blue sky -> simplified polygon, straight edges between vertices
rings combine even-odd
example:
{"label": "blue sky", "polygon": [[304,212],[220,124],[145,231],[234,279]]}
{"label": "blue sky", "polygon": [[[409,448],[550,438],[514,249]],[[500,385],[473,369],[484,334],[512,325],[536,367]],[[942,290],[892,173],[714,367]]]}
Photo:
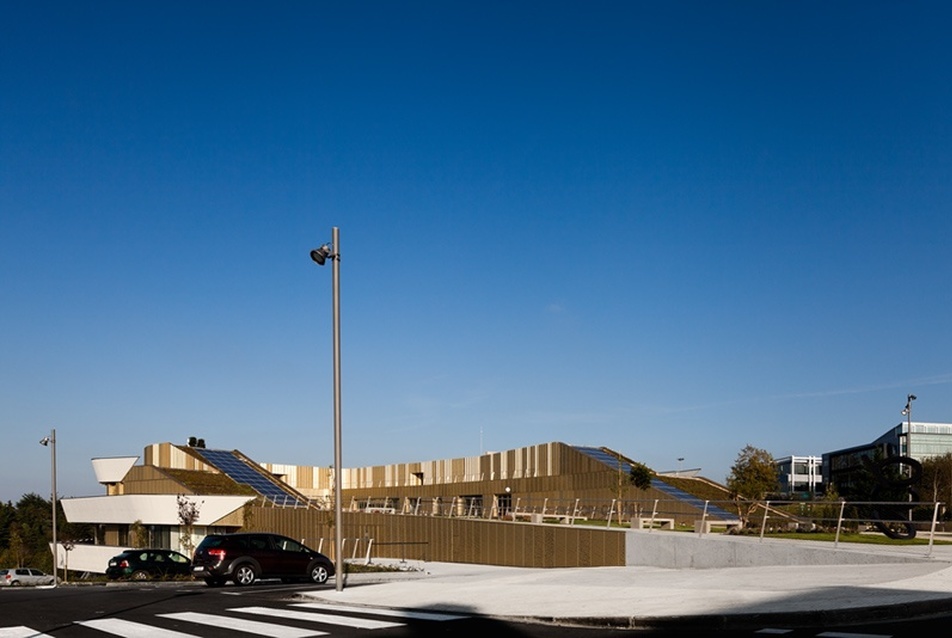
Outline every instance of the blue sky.
{"label": "blue sky", "polygon": [[868,442],[899,422],[907,393],[915,393],[914,420],[952,422],[950,302],[952,203],[952,10],[945,2],[87,2],[0,2],[0,423],[5,454],[0,466],[0,500],[49,491],[49,454],[36,441],[57,428],[58,490],[65,497],[99,494],[89,459],[140,454],[146,444],[196,437],[266,462],[324,465],[333,463],[331,268],[314,266],[307,254],[340,227],[344,465],[351,467],[456,457],[553,441],[613,447],[659,471],[693,466],[722,481],[741,448],[750,443],[776,455],[813,454]]}

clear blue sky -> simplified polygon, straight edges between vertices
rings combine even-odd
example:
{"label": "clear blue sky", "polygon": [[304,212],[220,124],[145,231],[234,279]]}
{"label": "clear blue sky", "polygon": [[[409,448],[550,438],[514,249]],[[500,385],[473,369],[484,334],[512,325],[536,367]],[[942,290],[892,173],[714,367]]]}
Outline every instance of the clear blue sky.
{"label": "clear blue sky", "polygon": [[914,420],[952,422],[952,256],[952,10],[947,2],[296,2],[2,1],[0,15],[0,500],[49,491],[49,453],[36,442],[56,427],[59,492],[66,497],[100,494],[89,459],[140,454],[146,444],[202,436],[210,447],[239,449],[261,462],[325,465],[333,463],[332,268],[313,265],[307,254],[340,227],[344,458],[347,467],[458,457],[553,441],[610,446],[658,470],[696,467],[722,481],[743,445],[752,444],[778,456],[821,453],[870,441],[899,422],[907,393],[915,393]]}

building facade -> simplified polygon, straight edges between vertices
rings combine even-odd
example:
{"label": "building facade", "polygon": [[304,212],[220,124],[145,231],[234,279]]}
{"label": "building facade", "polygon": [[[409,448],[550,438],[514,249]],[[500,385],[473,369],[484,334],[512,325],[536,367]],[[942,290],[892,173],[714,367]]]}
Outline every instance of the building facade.
{"label": "building facade", "polygon": [[908,457],[920,462],[928,458],[952,453],[952,423],[903,422],[890,429],[872,442],[823,454],[822,461],[823,481],[828,485],[832,485],[841,496],[858,496],[862,498],[869,482],[869,468],[874,465],[885,463],[898,457]]}
{"label": "building facade", "polygon": [[781,496],[789,498],[807,498],[823,493],[822,456],[788,456],[775,460],[779,478]]}
{"label": "building facade", "polygon": [[[728,510],[726,489],[699,477],[654,476],[649,487],[635,487],[629,478],[634,461],[605,447],[575,446],[554,442],[472,457],[349,469],[341,471],[343,527],[359,538],[395,538],[403,525],[429,529],[421,518],[474,522],[481,521],[573,524],[578,521],[599,521],[606,528],[636,519],[688,526],[699,520],[737,524],[737,515]],[[165,442],[146,446],[141,465],[136,456],[94,461],[100,468],[106,496],[61,499],[68,521],[93,524],[97,530],[96,544],[120,548],[148,544],[189,552],[207,533],[255,529],[266,521],[290,520],[274,513],[296,511],[307,514],[313,526],[284,530],[318,546],[332,525],[334,468],[258,463],[237,450],[209,449],[195,443],[183,446]],[[74,569],[99,572],[94,565],[81,565],[83,548],[75,547],[70,558]],[[187,526],[181,513],[192,506],[200,515]],[[704,485],[705,497],[694,496],[689,486]],[[414,543],[425,543],[435,552],[435,539],[412,539]],[[718,505],[709,495],[720,488],[723,499]],[[400,517],[380,514],[403,515],[417,520],[399,522]],[[440,546],[453,543],[452,537],[440,538]]]}

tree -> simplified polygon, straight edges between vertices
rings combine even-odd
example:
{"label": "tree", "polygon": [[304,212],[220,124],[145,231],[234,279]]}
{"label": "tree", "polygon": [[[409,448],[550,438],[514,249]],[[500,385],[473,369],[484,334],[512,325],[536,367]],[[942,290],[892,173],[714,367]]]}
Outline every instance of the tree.
{"label": "tree", "polygon": [[644,464],[634,462],[630,464],[629,482],[640,490],[646,490],[650,488],[652,479],[654,475],[653,471]]}
{"label": "tree", "polygon": [[740,452],[727,479],[727,485],[742,523],[746,525],[751,514],[757,506],[759,501],[765,500],[767,495],[778,490],[779,486],[779,475],[774,458],[768,451],[747,444]]}
{"label": "tree", "polygon": [[945,516],[949,517],[952,512],[948,505],[952,500],[952,452],[944,455],[923,459],[921,463],[922,468],[921,481],[921,495],[922,500],[942,502],[946,503]]}
{"label": "tree", "polygon": [[179,494],[176,498],[178,510],[178,517],[181,525],[180,540],[180,544],[185,554],[191,557],[194,547],[193,536],[194,526],[199,517],[201,504],[193,501],[184,495]]}
{"label": "tree", "polygon": [[140,518],[129,525],[127,543],[133,547],[144,547],[150,545],[146,538],[145,528]]}
{"label": "tree", "polygon": [[[624,488],[628,486],[633,486],[641,490],[649,489],[654,472],[647,466],[641,463],[625,459],[622,455],[616,453],[614,454],[617,464],[618,474],[616,500],[618,504],[618,511],[619,523],[621,522],[622,510],[622,500]],[[626,464],[630,467],[627,474],[623,472],[623,468]]]}
{"label": "tree", "polygon": [[11,536],[11,544],[17,555],[17,559],[21,565],[35,566],[42,570],[52,572],[54,567],[50,545],[52,538],[52,522],[51,501],[44,498],[34,493],[30,493],[21,497],[16,506],[16,541]]}
{"label": "tree", "polygon": [[16,508],[9,502],[7,503],[0,503],[0,550],[7,548],[10,542],[10,529],[16,520]]}

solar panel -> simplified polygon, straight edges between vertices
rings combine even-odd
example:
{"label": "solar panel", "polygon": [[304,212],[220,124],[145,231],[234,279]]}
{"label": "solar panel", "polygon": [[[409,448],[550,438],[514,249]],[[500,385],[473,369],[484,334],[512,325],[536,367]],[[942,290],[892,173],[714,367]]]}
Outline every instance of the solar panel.
{"label": "solar panel", "polygon": [[623,471],[630,472],[632,467],[630,463],[599,448],[589,447],[575,447],[575,449],[609,466],[613,469],[620,469]]}
{"label": "solar panel", "polygon": [[[687,502],[700,510],[704,511],[705,501],[680,489],[670,485],[658,479],[652,479],[652,487],[669,495],[680,500]],[[722,520],[737,520],[737,515],[729,512],[718,506],[708,503],[707,508],[708,515]]]}
{"label": "solar panel", "polygon": [[201,448],[191,448],[217,469],[238,483],[249,486],[261,495],[273,501],[278,504],[305,505],[299,498],[269,478],[261,471],[254,468],[230,451]]}
{"label": "solar panel", "polygon": [[[576,446],[575,449],[594,459],[606,464],[613,469],[619,469],[619,463],[621,471],[631,472],[631,464],[599,448]],[[705,501],[697,497],[664,482],[656,478],[652,478],[652,487],[682,501],[686,502],[703,511],[705,505]],[[726,520],[735,520],[737,516],[715,505],[708,504],[707,511],[710,516]]]}

